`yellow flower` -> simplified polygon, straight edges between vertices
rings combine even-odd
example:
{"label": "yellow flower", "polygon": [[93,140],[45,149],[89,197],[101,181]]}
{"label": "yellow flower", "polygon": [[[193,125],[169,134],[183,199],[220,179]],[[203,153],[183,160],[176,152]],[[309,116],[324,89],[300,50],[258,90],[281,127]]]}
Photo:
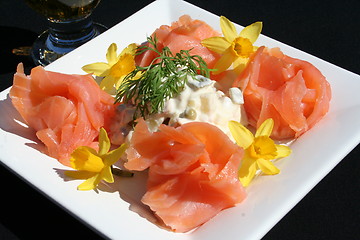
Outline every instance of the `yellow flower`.
{"label": "yellow flower", "polygon": [[271,175],[277,174],[281,171],[269,160],[286,157],[291,153],[291,149],[287,146],[283,145],[277,145],[270,137],[274,125],[274,121],[270,118],[265,120],[257,130],[254,136],[248,129],[238,122],[232,121],[229,122],[229,129],[237,144],[245,149],[245,153],[239,171],[239,178],[243,186],[248,186],[256,174],[256,171],[260,169],[263,173]]}
{"label": "yellow flower", "polygon": [[117,57],[117,45],[113,42],[109,47],[106,54],[106,58],[109,63],[100,62],[89,64],[82,67],[83,71],[94,75],[100,77],[104,77],[100,84],[100,88],[111,94],[115,94],[117,89],[126,75],[133,71],[135,68],[135,61],[134,56],[136,52],[137,46],[135,43],[128,45]]}
{"label": "yellow flower", "polygon": [[99,136],[99,151],[97,152],[93,149],[86,146],[82,146],[75,149],[71,155],[70,161],[71,167],[78,171],[66,171],[65,174],[70,177],[78,179],[88,179],[78,186],[78,190],[90,190],[96,188],[102,179],[110,183],[115,182],[111,171],[111,167],[121,156],[125,152],[127,145],[123,144],[118,148],[109,152],[111,144],[105,129],[101,128]]}
{"label": "yellow flower", "polygon": [[248,61],[251,54],[256,51],[257,47],[253,46],[254,42],[256,41],[260,34],[262,29],[262,22],[256,22],[246,27],[238,34],[234,25],[226,17],[222,16],[220,18],[220,24],[224,37],[213,37],[202,40],[202,45],[213,51],[222,55],[221,57],[214,67],[217,71],[213,73],[217,74],[222,72],[226,70],[233,64],[234,71],[239,73],[243,70],[245,66]]}

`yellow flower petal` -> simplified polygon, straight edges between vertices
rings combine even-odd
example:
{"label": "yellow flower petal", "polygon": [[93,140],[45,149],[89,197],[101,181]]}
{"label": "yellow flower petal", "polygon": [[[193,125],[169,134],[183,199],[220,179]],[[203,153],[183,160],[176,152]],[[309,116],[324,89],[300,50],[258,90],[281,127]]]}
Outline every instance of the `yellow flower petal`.
{"label": "yellow flower petal", "polygon": [[267,136],[268,138],[271,134],[273,129],[274,123],[273,119],[271,118],[269,118],[264,121],[257,130],[255,136],[256,137],[263,136]]}
{"label": "yellow flower petal", "polygon": [[262,30],[262,22],[256,22],[246,27],[240,32],[239,36],[241,37],[248,38],[252,44],[253,43],[256,41],[260,34]]}
{"label": "yellow flower petal", "polygon": [[114,86],[116,81],[118,80],[114,79],[112,75],[109,75],[107,76],[102,80],[100,84],[100,88],[110,94],[115,94],[116,92],[116,90]]}
{"label": "yellow flower petal", "polygon": [[126,53],[126,54],[120,56],[120,57],[117,63],[112,66],[110,70],[110,74],[114,79],[118,79],[123,76],[126,75],[134,70],[136,66],[135,67],[135,63],[134,56]]}
{"label": "yellow flower petal", "polygon": [[212,37],[210,38],[209,38],[202,40],[201,44],[206,47],[212,51],[213,51],[220,54],[224,53],[231,45],[224,37]]}
{"label": "yellow flower petal", "polygon": [[78,148],[73,152],[71,156],[70,163],[72,167],[81,171],[67,171],[64,173],[68,176],[79,179],[88,179],[77,187],[80,190],[90,190],[96,188],[100,181],[103,180],[110,183],[115,182],[112,174],[111,167],[121,156],[125,151],[128,145],[123,144],[119,147],[109,152],[111,144],[106,131],[104,128],[100,128],[99,137],[99,149],[98,154],[94,149],[84,146]]}
{"label": "yellow flower petal", "polygon": [[110,167],[105,167],[101,173],[101,179],[102,179],[107,182],[109,183],[113,183],[114,181],[114,179],[111,171],[111,167],[109,166]]}
{"label": "yellow flower petal", "polygon": [[237,36],[238,35],[235,27],[233,23],[225,17],[223,16],[221,16],[220,19],[220,24],[222,31],[223,34],[226,40],[230,43],[234,40]]}
{"label": "yellow flower petal", "polygon": [[83,190],[83,191],[95,189],[100,182],[101,181],[101,177],[100,174],[97,174],[92,177],[88,179],[77,187],[78,190]]}
{"label": "yellow flower petal", "polygon": [[283,145],[276,145],[277,150],[277,154],[276,158],[281,158],[286,157],[290,155],[292,151],[290,147]]}
{"label": "yellow flower petal", "polygon": [[233,63],[233,69],[235,73],[240,74],[245,68],[248,61],[248,58],[244,58],[240,57],[236,59]]}
{"label": "yellow flower petal", "polygon": [[106,58],[110,66],[114,65],[117,61],[118,60],[117,51],[117,45],[114,43],[112,43],[108,48],[106,55]]}
{"label": "yellow flower petal", "polygon": [[[127,76],[125,75],[119,78],[119,79],[115,81],[115,89],[118,89],[125,78]],[[139,77],[139,74],[138,72],[134,78],[135,80],[138,75]]]}
{"label": "yellow flower petal", "polygon": [[244,187],[248,186],[254,177],[256,173],[257,169],[257,166],[256,161],[255,161],[251,158],[244,157],[242,161],[241,166],[239,170],[239,179],[242,184]]}
{"label": "yellow flower petal", "polygon": [[138,80],[145,72],[146,71],[139,72],[141,71],[137,72],[135,76],[134,76],[132,80]]}
{"label": "yellow flower petal", "polygon": [[120,54],[120,56],[126,54],[134,55],[136,53],[137,49],[137,45],[135,43],[131,43],[133,44],[129,44],[126,48],[124,48]]}
{"label": "yellow flower petal", "polygon": [[254,136],[253,135],[248,129],[238,122],[234,121],[229,121],[228,126],[232,135],[234,138],[237,144],[245,149],[246,149],[252,144],[254,140]]}
{"label": "yellow flower petal", "polygon": [[120,158],[124,153],[127,147],[127,146],[125,143],[116,149],[109,152],[104,155],[103,154],[103,159],[105,166],[101,173],[101,178],[107,182],[111,183],[115,181],[114,180],[111,169],[111,165],[112,165],[117,161],[120,159]]}
{"label": "yellow flower petal", "polygon": [[121,83],[125,76],[131,72],[136,68],[135,63],[134,56],[126,53],[120,57],[117,63],[112,66],[108,75],[102,80],[100,84],[100,88],[110,94],[115,94],[116,92],[116,87],[118,87]]}
{"label": "yellow flower petal", "polygon": [[109,72],[110,66],[106,63],[100,62],[96,62],[98,63],[94,63],[83,66],[82,69],[84,72],[92,74],[96,76],[102,77],[108,74]]}
{"label": "yellow flower petal", "polygon": [[99,149],[98,153],[100,157],[106,154],[110,149],[111,144],[106,131],[104,128],[102,128],[100,129],[99,138]]}
{"label": "yellow flower petal", "polygon": [[260,158],[256,160],[256,162],[258,166],[261,170],[263,172],[266,174],[270,175],[274,175],[279,173],[281,171],[276,167],[275,167],[273,163],[271,161]]}
{"label": "yellow flower petal", "polygon": [[114,164],[115,162],[119,160],[124,153],[128,146],[125,143],[116,149],[109,152],[103,156],[103,159],[105,166],[109,166]]}
{"label": "yellow flower petal", "polygon": [[231,66],[233,62],[236,58],[236,57],[232,52],[231,48],[228,48],[223,54],[219,60],[217,62],[214,67],[217,70],[213,73],[216,74],[218,74],[225,71]]}
{"label": "yellow flower petal", "polygon": [[70,161],[71,167],[77,170],[80,170],[92,172],[100,172],[104,166],[102,159],[99,157],[94,149],[85,146],[81,146],[74,150],[72,154],[71,155]]}

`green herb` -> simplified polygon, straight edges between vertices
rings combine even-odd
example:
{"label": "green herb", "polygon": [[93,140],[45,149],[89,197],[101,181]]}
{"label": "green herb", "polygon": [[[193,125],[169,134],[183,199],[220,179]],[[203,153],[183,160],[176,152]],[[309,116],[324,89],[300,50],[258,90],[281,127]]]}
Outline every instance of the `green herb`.
{"label": "green herb", "polygon": [[151,37],[147,38],[149,45],[143,45],[138,48],[137,54],[141,54],[147,51],[155,51],[158,55],[149,66],[145,67],[137,66],[135,70],[128,74],[123,81],[117,91],[116,102],[133,103],[136,108],[134,119],[137,118],[137,114],[140,113],[142,117],[161,112],[163,109],[165,103],[169,98],[176,97],[183,89],[188,75],[195,76],[199,74],[209,77],[210,69],[209,70],[206,63],[199,55],[189,55],[191,50],[182,50],[178,53],[174,55],[168,47],[164,47],[160,52],[157,48],[157,40],[155,35],[154,39]]}

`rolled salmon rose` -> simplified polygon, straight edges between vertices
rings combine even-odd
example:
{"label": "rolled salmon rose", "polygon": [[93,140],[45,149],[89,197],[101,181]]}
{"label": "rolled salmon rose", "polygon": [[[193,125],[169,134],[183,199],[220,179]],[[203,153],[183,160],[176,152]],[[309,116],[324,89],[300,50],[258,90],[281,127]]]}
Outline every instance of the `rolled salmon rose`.
{"label": "rolled salmon rose", "polygon": [[[170,25],[163,25],[156,29],[152,35],[154,38],[156,35],[158,49],[160,50],[165,47],[169,47],[169,48],[173,54],[179,53],[182,50],[190,50],[190,55],[200,55],[207,64],[209,68],[213,68],[215,64],[221,56],[216,53],[211,51],[205,47],[201,44],[201,40],[211,37],[220,36],[220,33],[214,30],[211,26],[204,22],[200,20],[194,20],[188,15],[182,15],[178,20],[174,22]],[[137,65],[142,66],[147,66],[158,56],[155,52],[151,51],[147,51],[136,57],[136,61]]]}
{"label": "rolled salmon rose", "polygon": [[269,49],[261,46],[252,56],[247,66],[234,82],[233,85],[242,89],[244,97],[244,107],[248,118],[249,124],[257,129],[265,119],[272,118],[274,121],[274,128],[271,137],[277,140],[296,138],[310,129],[328,112],[331,98],[331,90],[330,85],[320,71],[314,66],[308,62],[290,57],[284,54],[277,48]]}
{"label": "rolled salmon rose", "polygon": [[161,125],[158,132],[150,133],[144,120],[139,120],[131,139],[130,146],[127,150],[128,162],[124,164],[127,169],[141,171],[149,168],[149,173],[147,185],[147,191],[142,198],[142,202],[150,207],[166,226],[177,232],[186,232],[204,223],[224,209],[235,205],[245,199],[245,192],[238,178],[238,168],[244,152],[242,148],[233,143],[222,131],[215,126],[202,122],[191,122],[176,128],[165,125]]}
{"label": "rolled salmon rose", "polygon": [[9,93],[12,103],[27,124],[36,131],[36,136],[46,146],[46,152],[49,156],[57,159],[64,165],[70,166],[70,155],[78,146],[88,146],[97,148],[97,138],[101,127],[106,127],[111,118],[115,113],[114,98],[110,95],[103,91],[89,74],[85,75],[66,74],[48,71],[40,66],[33,68],[29,76],[25,75],[23,65],[19,63],[14,78],[13,85]]}

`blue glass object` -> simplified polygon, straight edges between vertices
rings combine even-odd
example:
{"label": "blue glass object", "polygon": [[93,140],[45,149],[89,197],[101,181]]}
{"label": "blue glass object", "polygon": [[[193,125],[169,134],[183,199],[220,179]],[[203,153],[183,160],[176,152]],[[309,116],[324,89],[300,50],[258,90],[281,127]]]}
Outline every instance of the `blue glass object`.
{"label": "blue glass object", "polygon": [[49,24],[49,29],[44,32],[37,38],[32,47],[31,56],[36,65],[40,65],[45,66],[97,36],[107,29],[105,26],[93,22],[91,16],[92,11],[98,4],[101,0],[25,0],[30,7],[47,17]]}

